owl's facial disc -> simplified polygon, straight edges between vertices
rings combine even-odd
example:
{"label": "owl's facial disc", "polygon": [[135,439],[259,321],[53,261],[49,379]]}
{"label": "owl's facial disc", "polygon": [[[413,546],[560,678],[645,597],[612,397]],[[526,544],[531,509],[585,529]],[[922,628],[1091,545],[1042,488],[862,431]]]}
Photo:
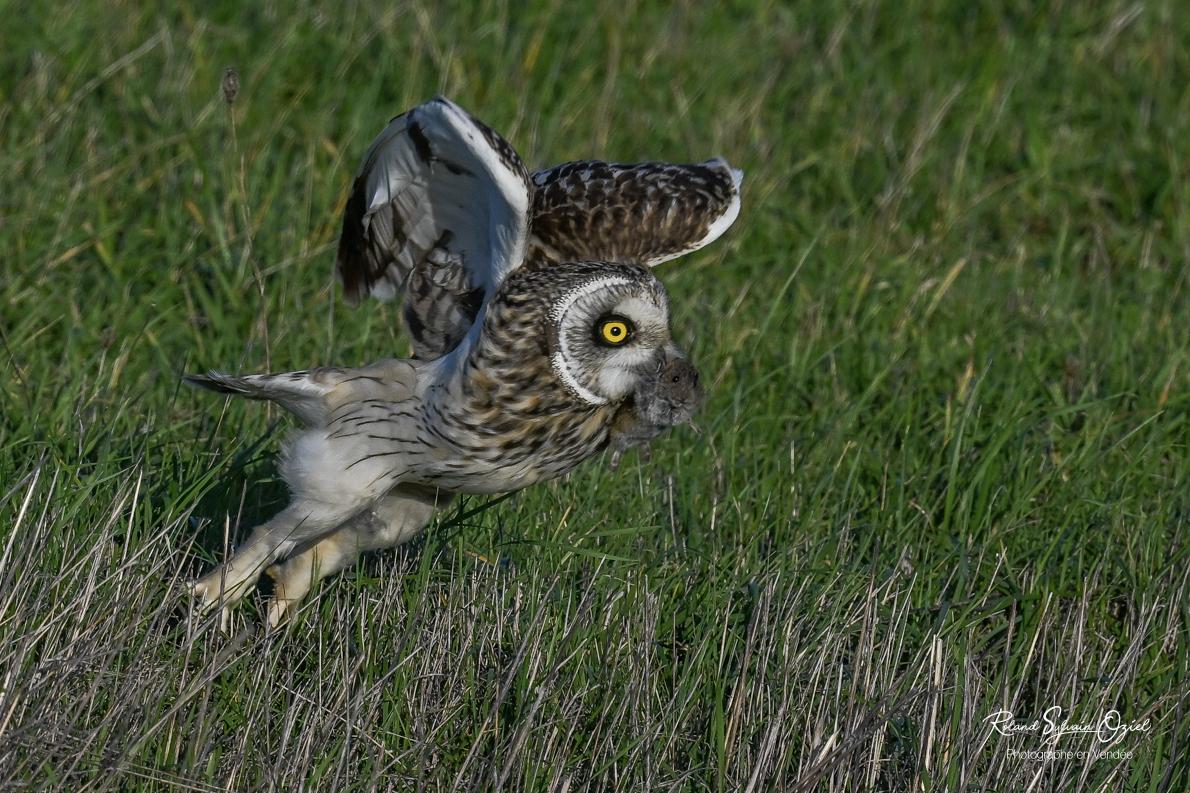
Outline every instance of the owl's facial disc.
{"label": "owl's facial disc", "polygon": [[627,399],[647,378],[653,378],[666,357],[677,352],[670,339],[667,298],[663,286],[646,271],[637,277],[613,275],[588,280],[563,295],[551,312],[551,364],[566,387],[584,402],[595,405],[614,403]]}

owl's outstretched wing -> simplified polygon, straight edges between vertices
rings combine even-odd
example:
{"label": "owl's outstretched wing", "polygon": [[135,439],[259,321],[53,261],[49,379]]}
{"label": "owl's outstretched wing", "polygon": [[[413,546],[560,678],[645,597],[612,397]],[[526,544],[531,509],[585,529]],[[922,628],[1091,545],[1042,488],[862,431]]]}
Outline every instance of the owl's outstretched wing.
{"label": "owl's outstretched wing", "polygon": [[700,164],[639,163],[629,164],[583,161],[567,163],[533,174],[534,189],[531,228],[533,247],[554,260],[634,261],[652,266],[700,249],[719,237],[736,219],[740,206],[740,185],[744,174],[719,157]]}
{"label": "owl's outstretched wing", "polygon": [[443,355],[466,331],[481,306],[509,272],[523,262],[527,243],[532,186],[521,158],[503,138],[450,101],[440,96],[393,119],[367,150],[345,209],[336,266],[348,301],[354,304],[367,294],[388,301],[409,287],[404,314],[419,358]]}

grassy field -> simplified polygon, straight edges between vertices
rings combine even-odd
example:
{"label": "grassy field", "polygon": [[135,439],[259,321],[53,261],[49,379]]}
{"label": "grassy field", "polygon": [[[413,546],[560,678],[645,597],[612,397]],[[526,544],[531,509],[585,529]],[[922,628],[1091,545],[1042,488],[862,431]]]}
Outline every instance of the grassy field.
{"label": "grassy field", "polygon": [[[0,790],[1089,790],[1190,790],[1190,180],[1190,17],[1178,3],[786,3],[428,4],[261,6],[86,2],[58,8],[4,2],[0,53]],[[213,368],[254,372],[362,362],[407,351],[393,306],[345,307],[331,273],[340,209],[362,150],[390,116],[442,91],[505,133],[534,168],[574,158],[701,160],[720,153],[748,173],[738,224],[712,248],[659,270],[670,290],[675,332],[711,384],[700,436],[681,428],[613,471],[600,457],[565,479],[502,499],[468,499],[452,508],[417,542],[329,581],[285,631],[264,632],[258,599],[239,610],[229,636],[192,614],[183,583],[224,555],[226,542],[285,502],[274,459],[286,417],[181,387],[179,373]],[[1103,757],[1036,759],[1019,752],[1095,750],[1095,736],[999,735],[988,718],[1004,708],[1026,723],[1054,705],[1071,721],[1149,722]],[[231,65],[242,78],[233,108],[221,99],[220,76]]]}

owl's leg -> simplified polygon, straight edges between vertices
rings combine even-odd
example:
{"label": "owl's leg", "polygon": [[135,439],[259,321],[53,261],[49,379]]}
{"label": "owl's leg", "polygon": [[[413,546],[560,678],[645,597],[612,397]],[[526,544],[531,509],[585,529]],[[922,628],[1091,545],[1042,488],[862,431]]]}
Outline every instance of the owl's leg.
{"label": "owl's leg", "polygon": [[286,620],[294,611],[316,582],[355,564],[362,552],[396,546],[413,538],[429,523],[436,508],[448,502],[452,496],[445,494],[437,495],[403,486],[381,498],[369,509],[353,517],[333,532],[285,561],[272,566],[267,572],[274,579],[276,586],[274,596],[268,607],[268,623],[274,627]]}
{"label": "owl's leg", "polygon": [[320,540],[311,547],[282,562],[273,565],[265,571],[275,582],[274,594],[267,607],[267,619],[270,627],[275,627],[288,618],[308,593],[315,582],[347,568],[357,560],[361,551],[360,537],[354,519]]}
{"label": "owl's leg", "polygon": [[199,611],[205,613],[218,605],[226,609],[234,605],[255,586],[261,572],[277,558],[286,555],[296,546],[312,541],[350,517],[353,509],[347,507],[303,500],[292,502],[286,509],[254,529],[248,541],[239,548],[231,558],[191,585],[192,594],[200,598]]}

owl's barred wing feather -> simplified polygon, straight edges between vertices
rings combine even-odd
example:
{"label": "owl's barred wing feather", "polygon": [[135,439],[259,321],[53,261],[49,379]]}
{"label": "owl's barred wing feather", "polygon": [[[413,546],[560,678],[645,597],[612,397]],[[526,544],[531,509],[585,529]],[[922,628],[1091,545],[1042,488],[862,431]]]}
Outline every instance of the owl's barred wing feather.
{"label": "owl's barred wing feather", "polygon": [[406,361],[386,359],[361,368],[328,367],[278,374],[252,375],[230,375],[214,372],[203,375],[185,375],[184,380],[189,384],[220,393],[276,402],[311,427],[325,426],[336,409],[344,405],[370,399],[398,402],[408,399],[414,394],[417,382],[416,369]]}
{"label": "owl's barred wing feather", "polygon": [[653,266],[696,250],[715,240],[736,220],[740,206],[740,185],[744,175],[719,157],[700,164],[641,163],[629,164],[583,161],[567,163],[533,174],[534,190],[531,227],[533,245],[551,259],[562,260],[631,261]]}
{"label": "owl's barred wing feather", "polygon": [[[422,289],[407,296],[406,313],[420,357],[426,357],[442,345],[442,335],[458,338],[457,326],[465,312],[454,311],[451,303],[472,303],[477,289],[485,300],[525,257],[532,187],[525,166],[513,148],[504,139],[449,100],[439,97],[393,119],[368,149],[346,206],[336,265],[348,300],[354,304],[367,294],[385,300],[397,296],[417,272],[414,283],[433,284],[438,267],[462,268],[466,284]],[[428,331],[424,342],[418,332]]]}
{"label": "owl's barred wing feather", "polygon": [[436,259],[435,251],[408,277],[403,315],[413,343],[415,357],[422,360],[431,360],[441,357],[454,348],[470,329],[486,296],[482,287],[472,287],[467,271],[461,264]]}

